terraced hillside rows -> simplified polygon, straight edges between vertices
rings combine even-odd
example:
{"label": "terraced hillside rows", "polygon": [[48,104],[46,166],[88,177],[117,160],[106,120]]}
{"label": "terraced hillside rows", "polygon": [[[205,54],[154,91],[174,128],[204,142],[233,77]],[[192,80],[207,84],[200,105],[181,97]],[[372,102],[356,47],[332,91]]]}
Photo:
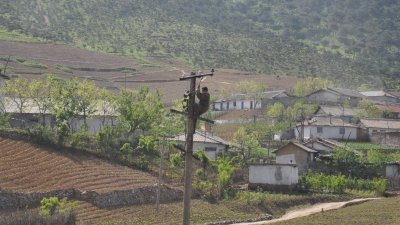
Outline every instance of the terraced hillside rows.
{"label": "terraced hillside rows", "polygon": [[80,153],[69,154],[57,152],[53,150],[40,147],[36,145],[23,141],[1,138],[0,136],[0,189],[10,190],[18,192],[45,192],[53,190],[74,188],[81,191],[94,191],[98,193],[105,193],[118,190],[128,190],[156,184],[156,178],[144,172],[119,165],[106,162],[94,157]]}

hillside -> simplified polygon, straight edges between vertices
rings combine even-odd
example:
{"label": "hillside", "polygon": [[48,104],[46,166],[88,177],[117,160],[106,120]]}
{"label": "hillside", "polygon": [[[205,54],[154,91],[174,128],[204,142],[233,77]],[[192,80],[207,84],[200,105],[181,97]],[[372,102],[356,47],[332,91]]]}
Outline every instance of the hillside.
{"label": "hillside", "polygon": [[[75,77],[92,80],[99,86],[117,92],[126,87],[135,89],[143,85],[150,87],[153,90],[158,89],[162,95],[163,102],[167,104],[172,104],[173,100],[181,99],[183,94],[189,87],[189,83],[180,81],[181,70],[187,72],[192,71],[185,66],[178,63],[173,65],[167,64],[150,66],[139,60],[131,59],[114,54],[102,53],[80,49],[75,47],[60,44],[6,41],[0,41],[0,63],[5,64],[10,56],[10,61],[7,68],[7,74],[13,77],[24,77],[32,79],[39,79],[43,73],[53,73],[64,78],[68,78]],[[284,89],[289,90],[295,84],[298,79],[294,77],[282,76],[278,79],[274,76],[259,75],[247,72],[243,72],[235,70],[218,69],[214,76],[205,80],[203,83],[209,87],[213,97],[217,98],[220,92],[228,90],[234,92],[237,83],[245,79],[249,79],[266,84],[270,90],[279,90]]]}
{"label": "hillside", "polygon": [[159,1],[125,0],[115,2],[110,0],[88,1],[57,1],[43,0],[37,1],[19,0],[15,1],[8,0],[0,2],[1,24],[9,30],[14,30],[49,40],[67,43],[91,50],[116,53],[142,60],[154,62],[168,62],[170,58],[199,67],[229,68],[270,74],[274,73],[301,76],[313,75],[333,79],[344,86],[357,87],[363,82],[375,87],[395,88],[398,83],[390,82],[399,76],[399,19],[397,15],[400,5],[398,1],[389,0],[357,1],[291,0],[277,1],[245,0],[240,1],[226,0],[213,1],[185,0]]}

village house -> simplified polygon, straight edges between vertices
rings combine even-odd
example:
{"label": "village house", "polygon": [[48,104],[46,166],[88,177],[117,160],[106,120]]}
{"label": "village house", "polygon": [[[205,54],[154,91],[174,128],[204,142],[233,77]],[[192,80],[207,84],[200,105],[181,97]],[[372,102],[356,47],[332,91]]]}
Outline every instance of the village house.
{"label": "village house", "polygon": [[220,99],[212,103],[212,108],[214,111],[218,111],[239,110],[258,109],[262,108],[260,103],[256,104],[256,102],[252,99],[247,98],[246,94],[237,94],[226,98]]}
{"label": "village house", "polygon": [[294,129],[295,137],[298,139],[304,139],[306,140],[319,137],[319,138],[339,140],[354,140],[361,139],[358,135],[359,125],[351,124],[346,122],[340,118],[335,117],[331,116],[316,116],[309,120],[305,120],[302,124],[297,124]]}
{"label": "village house", "polygon": [[223,98],[213,102],[212,107],[213,111],[219,111],[240,110],[259,109],[264,108],[268,105],[275,104],[273,103],[280,102],[286,106],[292,104],[293,104],[296,99],[295,97],[290,95],[284,90],[280,90],[276,91],[270,91],[264,92],[260,94],[260,99],[255,99],[245,94],[236,94],[229,97]]}
{"label": "village house", "polygon": [[366,92],[361,92],[362,95],[366,96],[366,99],[370,101],[371,103],[384,104],[400,104],[400,98],[396,96],[391,94],[384,91],[368,91]]}
{"label": "village house", "polygon": [[315,114],[319,116],[332,116],[338,118],[338,117],[342,119],[344,122],[349,123],[356,122],[358,121],[354,121],[357,116],[357,109],[353,107],[332,106],[331,106],[321,105],[318,109]]}
{"label": "village house", "polygon": [[[230,147],[234,146],[234,144],[224,140],[221,138],[217,136],[215,136],[210,133],[206,132],[202,132],[196,131],[193,136],[193,148],[195,151],[198,150],[204,150],[205,154],[211,159],[215,160],[219,154],[223,152],[227,152]],[[186,142],[186,139],[185,134],[181,134],[167,140],[172,141],[173,141],[182,146],[184,146]]]}
{"label": "village house", "polygon": [[[14,101],[9,97],[4,97],[3,101],[4,107],[5,112],[11,116],[11,120],[10,122],[12,127],[27,128],[32,127],[38,124],[43,124],[54,128],[56,124],[55,117],[48,109],[43,115],[37,106],[36,106],[31,98],[25,101],[23,109],[21,113],[19,108],[15,101]],[[88,132],[92,134],[102,130],[100,129],[106,125],[109,126],[113,126],[116,119],[116,115],[109,110],[104,111],[99,104],[92,114],[93,115],[87,116],[86,121]],[[84,120],[82,115],[77,115],[75,118],[71,118],[68,122],[69,126],[72,131],[81,131],[81,129],[84,124]]]}
{"label": "village house", "polygon": [[350,104],[352,106],[357,106],[357,105],[365,96],[358,92],[354,90],[341,88],[324,88],[309,94],[306,97],[306,101],[309,103],[317,104],[322,105],[342,105],[346,103]]}
{"label": "village house", "polygon": [[371,135],[374,133],[379,133],[396,132],[400,132],[400,120],[386,119],[360,119],[360,126],[366,129],[368,134]]}
{"label": "village house", "polygon": [[305,171],[307,171],[308,167],[309,164],[315,161],[315,158],[318,152],[300,143],[293,141],[292,141],[287,144],[274,151],[276,155],[276,163],[279,164],[296,164],[298,167],[299,173],[301,173]]}

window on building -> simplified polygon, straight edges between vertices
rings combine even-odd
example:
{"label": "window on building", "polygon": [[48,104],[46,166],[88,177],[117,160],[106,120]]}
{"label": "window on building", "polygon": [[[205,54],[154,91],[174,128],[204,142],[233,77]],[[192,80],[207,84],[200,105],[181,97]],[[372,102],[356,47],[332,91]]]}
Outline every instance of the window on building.
{"label": "window on building", "polygon": [[317,127],[317,133],[323,133],[323,127]]}
{"label": "window on building", "polygon": [[241,109],[244,109],[244,102],[242,100],[241,105]]}
{"label": "window on building", "polygon": [[233,107],[237,108],[236,107],[236,101],[233,102]]}
{"label": "window on building", "polygon": [[230,107],[228,106],[230,106],[230,102],[227,102],[227,109],[228,111]]}
{"label": "window on building", "polygon": [[345,134],[345,128],[344,127],[340,127],[339,130],[339,134]]}

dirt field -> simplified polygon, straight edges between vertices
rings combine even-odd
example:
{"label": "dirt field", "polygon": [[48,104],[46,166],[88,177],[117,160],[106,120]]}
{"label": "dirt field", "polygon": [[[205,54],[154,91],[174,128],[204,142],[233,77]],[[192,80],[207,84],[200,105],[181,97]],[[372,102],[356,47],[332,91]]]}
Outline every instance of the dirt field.
{"label": "dirt field", "polygon": [[156,184],[156,178],[146,173],[123,166],[108,163],[94,157],[83,154],[63,154],[50,149],[42,148],[30,143],[8,139],[0,138],[0,188],[20,192],[44,192],[59,189],[63,189],[74,188],[83,191],[94,191],[101,193],[117,190],[126,190]]}
{"label": "dirt field", "polygon": [[[175,99],[180,99],[185,90],[189,87],[188,81],[178,81],[182,70],[187,73],[197,68],[188,68],[173,60],[161,60],[152,64],[144,63],[139,60],[126,58],[121,56],[110,54],[98,53],[69,46],[44,43],[30,43],[6,41],[0,41],[0,63],[5,64],[9,55],[14,61],[9,64],[8,75],[26,77],[33,79],[37,79],[42,73],[53,73],[65,78],[77,77],[91,79],[98,85],[117,92],[119,90],[125,88],[125,82],[127,88],[137,88],[142,85],[148,86],[153,90],[158,89],[163,96],[163,102],[170,103]],[[254,81],[264,83],[268,86],[270,90],[290,89],[296,83],[297,78],[282,75],[278,78],[274,76],[262,75],[255,75],[250,73],[224,69],[217,69],[215,75],[205,80],[204,85],[207,85],[213,95],[218,95],[223,89],[233,93],[238,82],[242,80],[250,79]],[[40,68],[34,65],[16,61],[16,59],[28,60],[32,62],[44,65]]]}

